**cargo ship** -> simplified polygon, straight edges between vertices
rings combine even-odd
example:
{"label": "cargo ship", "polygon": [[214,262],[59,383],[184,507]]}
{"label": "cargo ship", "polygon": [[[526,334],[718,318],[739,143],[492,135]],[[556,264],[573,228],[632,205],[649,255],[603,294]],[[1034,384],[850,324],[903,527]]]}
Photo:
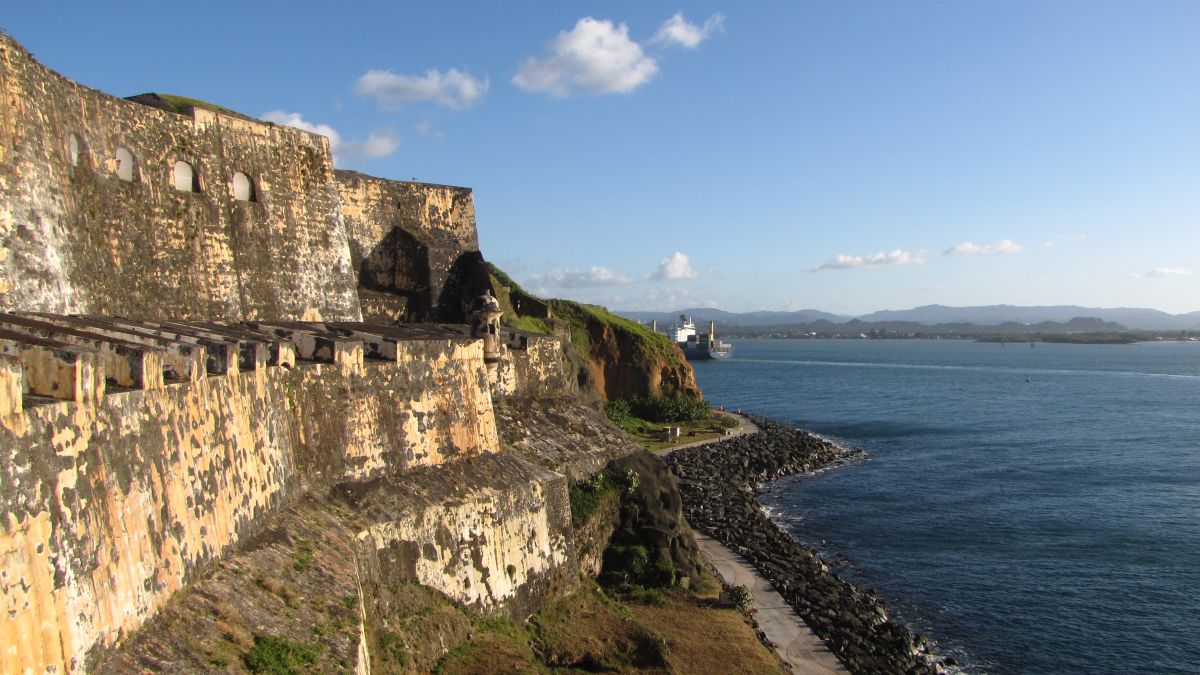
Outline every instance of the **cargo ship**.
{"label": "cargo ship", "polygon": [[710,322],[709,331],[705,334],[698,334],[694,322],[685,315],[681,313],[679,324],[674,328],[673,338],[688,360],[728,359],[732,356],[733,346],[716,338],[715,333],[715,322]]}

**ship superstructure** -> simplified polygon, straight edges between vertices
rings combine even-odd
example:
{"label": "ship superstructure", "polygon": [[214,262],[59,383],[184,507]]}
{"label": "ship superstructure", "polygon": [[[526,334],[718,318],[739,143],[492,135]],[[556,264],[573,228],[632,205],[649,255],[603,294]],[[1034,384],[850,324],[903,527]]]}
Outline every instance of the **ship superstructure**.
{"label": "ship superstructure", "polygon": [[726,359],[732,356],[733,346],[716,338],[715,333],[715,322],[710,321],[709,330],[705,333],[698,333],[694,322],[684,314],[680,314],[679,323],[674,326],[671,334],[674,341],[684,353],[687,360]]}

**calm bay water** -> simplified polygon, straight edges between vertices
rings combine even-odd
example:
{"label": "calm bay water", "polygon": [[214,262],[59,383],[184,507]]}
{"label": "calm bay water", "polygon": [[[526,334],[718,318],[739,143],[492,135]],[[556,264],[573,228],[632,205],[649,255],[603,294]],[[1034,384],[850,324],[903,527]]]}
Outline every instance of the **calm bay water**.
{"label": "calm bay water", "polygon": [[843,576],[879,590],[896,614],[965,662],[971,672],[1018,673],[1200,673],[1200,343],[1151,343],[1136,345],[983,344],[965,341],[787,340],[738,340],[732,361],[694,363],[698,382],[711,403],[758,412],[869,451],[870,461],[774,485],[763,501],[804,543],[821,543],[829,560],[844,556]]}

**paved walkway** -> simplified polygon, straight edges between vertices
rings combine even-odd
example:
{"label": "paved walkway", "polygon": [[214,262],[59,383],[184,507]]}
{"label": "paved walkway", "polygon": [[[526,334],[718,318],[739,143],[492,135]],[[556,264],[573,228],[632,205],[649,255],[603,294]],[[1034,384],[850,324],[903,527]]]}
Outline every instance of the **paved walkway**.
{"label": "paved walkway", "polygon": [[731,429],[730,434],[671,446],[655,452],[660,455],[666,455],[678,450],[720,441],[746,434],[759,432],[758,427],[743,415],[727,411],[721,411],[714,409],[712,414],[726,416],[736,419],[739,423],[738,427]]}
{"label": "paved walkway", "polygon": [[849,672],[836,657],[786,603],[782,597],[743,559],[718,542],[697,532],[695,536],[701,552],[716,569],[719,576],[729,586],[746,586],[752,592],[752,605],[757,611],[755,619],[769,641],[775,644],[777,653],[795,675],[824,675]]}
{"label": "paved walkway", "polygon": [[[794,675],[819,675],[844,674],[849,672],[835,656],[763,577],[746,561],[717,541],[695,531],[696,541],[703,555],[716,570],[718,575],[727,586],[746,586],[752,593],[752,607],[757,610],[755,619],[759,627],[776,647],[776,651]],[[746,416],[731,412],[714,410],[714,414],[724,415],[736,418],[740,424],[729,435],[677,445],[660,451],[664,455],[682,449],[714,442],[760,431]]]}

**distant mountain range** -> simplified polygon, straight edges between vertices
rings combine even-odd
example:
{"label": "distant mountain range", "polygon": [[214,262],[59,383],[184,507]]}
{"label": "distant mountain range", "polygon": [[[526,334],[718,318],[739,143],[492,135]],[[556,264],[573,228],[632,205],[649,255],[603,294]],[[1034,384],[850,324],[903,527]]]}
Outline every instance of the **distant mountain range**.
{"label": "distant mountain range", "polygon": [[1083,317],[1098,319],[1110,330],[1200,330],[1200,311],[1183,314],[1172,314],[1147,308],[1093,308],[1073,305],[1035,306],[991,305],[987,306],[955,307],[940,305],[927,305],[906,310],[885,310],[854,317],[813,310],[783,311],[764,311],[733,313],[713,308],[689,308],[673,312],[617,311],[619,315],[640,321],[657,320],[662,327],[678,319],[680,313],[686,314],[699,324],[713,320],[726,326],[760,327],[765,326],[787,326],[825,321],[833,324],[910,323],[923,325],[970,324],[977,326],[995,326],[1021,324],[1036,328],[1035,324],[1064,323]]}
{"label": "distant mountain range", "polygon": [[744,326],[772,326],[808,323],[825,320],[835,323],[843,323],[855,317],[834,314],[817,310],[779,311],[760,311],[741,313],[733,313],[713,308],[689,308],[672,312],[644,311],[615,311],[618,315],[639,321],[648,322],[656,319],[661,326],[677,321],[680,314],[685,314],[698,323],[712,321],[724,324]]}

